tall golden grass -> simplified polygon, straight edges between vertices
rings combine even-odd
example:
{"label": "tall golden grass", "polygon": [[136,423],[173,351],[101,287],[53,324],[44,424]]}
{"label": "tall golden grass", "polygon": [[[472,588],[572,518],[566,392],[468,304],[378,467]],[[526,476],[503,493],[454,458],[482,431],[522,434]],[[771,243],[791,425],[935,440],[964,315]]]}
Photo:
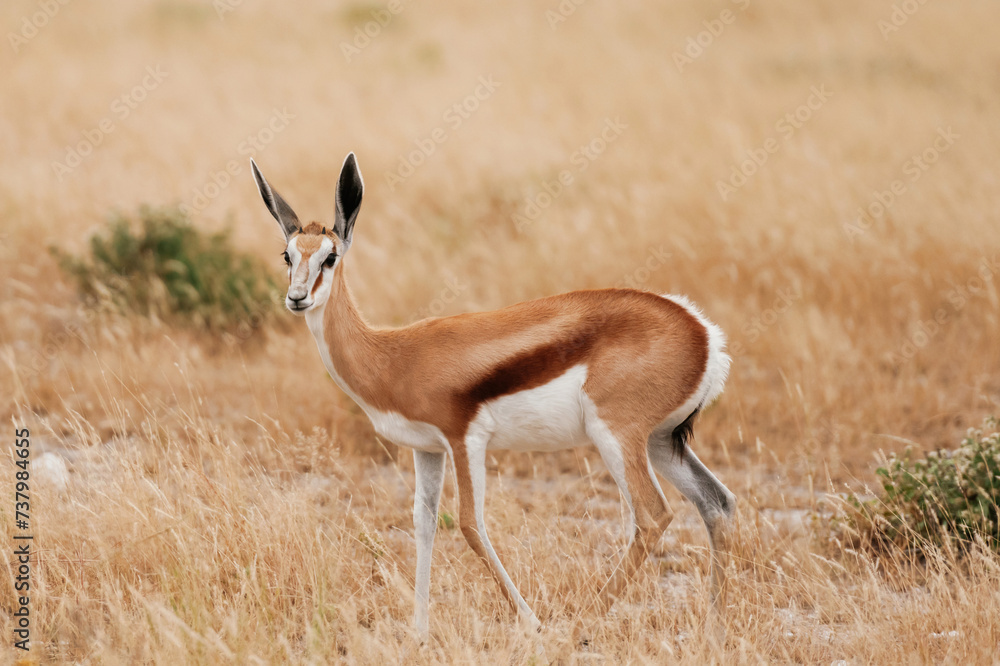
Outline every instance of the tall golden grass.
{"label": "tall golden grass", "polygon": [[[387,10],[384,3],[155,2],[52,5],[16,0],[0,8],[8,44],[0,59],[0,215],[0,410],[7,424],[31,429],[34,456],[51,451],[69,463],[68,484],[39,476],[33,484],[33,657],[45,663],[374,663],[505,662],[995,662],[1000,645],[1000,559],[988,553],[889,562],[823,542],[823,495],[872,484],[876,450],[950,445],[1000,405],[1000,229],[997,225],[1000,44],[992,37],[1000,9],[987,2],[758,2],[403,4],[369,44],[354,38]],[[726,394],[698,423],[696,450],[740,497],[740,531],[728,603],[716,615],[707,600],[707,540],[692,508],[668,490],[678,518],[624,601],[606,618],[594,613],[590,591],[613,567],[625,538],[618,494],[595,453],[492,457],[488,518],[501,558],[546,626],[538,637],[521,634],[486,573],[456,531],[441,530],[435,554],[430,642],[421,648],[412,632],[411,457],[375,438],[363,415],[328,379],[304,325],[254,330],[247,340],[220,339],[142,319],[88,311],[46,249],[52,244],[79,253],[110,212],[178,202],[203,229],[234,228],[237,245],[281,268],[279,232],[260,202],[247,168],[250,154],[303,217],[331,220],[336,172],[349,149],[357,152],[368,188],[347,270],[361,308],[376,323],[398,325],[422,316],[491,308],[558,291],[623,284],[688,295],[728,332],[735,359]],[[13,464],[0,477],[5,543],[12,543]],[[13,661],[12,621],[1,614],[5,659]],[[13,581],[5,576],[0,606],[14,608]],[[457,501],[448,487],[442,510],[454,513]]]}

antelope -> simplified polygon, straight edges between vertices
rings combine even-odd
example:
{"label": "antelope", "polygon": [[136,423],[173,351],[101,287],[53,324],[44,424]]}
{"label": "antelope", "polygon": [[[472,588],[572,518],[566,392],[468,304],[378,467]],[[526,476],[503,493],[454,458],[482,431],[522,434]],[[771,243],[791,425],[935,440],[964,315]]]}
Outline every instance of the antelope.
{"label": "antelope", "polygon": [[413,512],[416,553],[414,625],[421,638],[427,636],[431,559],[447,459],[451,460],[458,493],[460,529],[469,546],[480,557],[517,615],[537,630],[541,624],[502,565],[488,537],[484,517],[487,450],[550,451],[590,444],[597,448],[629,508],[631,538],[623,559],[598,594],[605,611],[621,594],[673,518],[654,470],[672,483],[698,509],[710,536],[713,599],[718,599],[727,559],[726,542],[737,499],[699,460],[688,444],[696,414],[721,394],[730,365],[723,332],[685,297],[660,295],[628,288],[576,291],[525,302],[494,311],[426,319],[401,328],[371,328],[359,312],[345,278],[344,258],[351,246],[363,193],[362,177],[353,151],[345,159],[335,193],[335,220],[329,229],[315,221],[303,226],[287,202],[267,182],[252,159],[251,167],[259,192],[285,236],[289,284],[285,305],[292,313],[303,316],[316,341],[323,364],[340,388],[364,410],[379,436],[414,451],[415,493]]}

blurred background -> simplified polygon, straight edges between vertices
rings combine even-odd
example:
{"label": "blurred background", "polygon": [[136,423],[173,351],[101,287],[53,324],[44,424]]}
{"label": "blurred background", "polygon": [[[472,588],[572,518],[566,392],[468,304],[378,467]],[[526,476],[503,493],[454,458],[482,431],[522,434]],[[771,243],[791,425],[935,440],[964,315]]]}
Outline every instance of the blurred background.
{"label": "blurred background", "polygon": [[[123,364],[119,380],[148,387],[160,364],[129,363],[131,354],[171,358],[197,339],[170,346],[164,331],[100,325],[43,351],[74,316],[79,299],[47,247],[79,253],[112,213],[134,215],[141,205],[185,207],[198,230],[232,229],[233,242],[281,280],[281,236],[258,199],[247,167],[251,155],[304,219],[332,220],[334,182],[346,152],[357,152],[368,189],[348,272],[361,307],[372,323],[400,326],[423,316],[487,309],[569,289],[622,285],[689,295],[724,327],[737,354],[727,398],[704,426],[737,448],[760,439],[783,450],[827,457],[892,445],[881,434],[941,443],[997,408],[998,391],[996,163],[999,47],[988,36],[993,4],[921,5],[913,17],[877,3],[682,3],[668,8],[640,3],[436,8],[322,2],[304,7],[221,0],[86,6],[13,2],[3,11],[9,44],[2,73],[3,279],[4,411],[100,410],[88,391],[104,364]],[[242,347],[205,354],[204,381],[240,390],[216,395],[241,412],[252,398],[274,400],[272,416],[289,427],[336,426],[345,402],[337,390],[301,392],[291,387],[327,383],[305,327],[289,322],[287,334],[243,361],[267,380],[250,382],[232,367]],[[44,368],[20,378],[32,352],[44,351]],[[923,333],[942,307],[948,320]]]}
{"label": "blurred background", "polygon": [[[234,0],[154,0],[131,3],[10,0],[0,10],[7,45],[0,52],[0,416],[30,426],[40,451],[59,454],[69,466],[70,494],[47,508],[51,521],[81,514],[89,452],[114,450],[135,463],[129,473],[169,486],[164,459],[230,475],[235,484],[272,473],[293,484],[313,473],[335,478],[323,491],[345,500],[398,492],[359,482],[351,469],[410,468],[410,454],[376,439],[362,412],[328,379],[306,326],[273,303],[283,286],[282,237],[257,195],[249,170],[250,156],[303,219],[331,223],[335,180],[347,151],[356,152],[367,189],[346,271],[361,310],[373,324],[401,326],[426,316],[483,310],[572,289],[623,286],[688,295],[727,332],[734,360],[726,394],[698,423],[696,450],[743,499],[757,506],[809,505],[814,484],[832,490],[873,483],[878,451],[929,450],[952,445],[1000,406],[1000,171],[1000,44],[994,37],[1000,7],[987,0],[869,2],[558,0],[501,4]],[[209,236],[206,247],[230,247],[243,274],[238,305],[203,315],[177,314],[169,275],[141,299],[99,269],[91,236],[109,238],[109,219],[127,219],[135,231],[156,215]],[[490,468],[523,479],[589,473],[597,454],[578,451],[549,456],[496,456]],[[66,525],[51,532],[52,544],[87,551],[86,535]],[[383,488],[399,487],[400,525],[407,530],[408,489],[390,473]],[[133,288],[152,276],[121,270]],[[96,518],[84,531],[113,529]],[[601,492],[616,498],[605,474]]]}

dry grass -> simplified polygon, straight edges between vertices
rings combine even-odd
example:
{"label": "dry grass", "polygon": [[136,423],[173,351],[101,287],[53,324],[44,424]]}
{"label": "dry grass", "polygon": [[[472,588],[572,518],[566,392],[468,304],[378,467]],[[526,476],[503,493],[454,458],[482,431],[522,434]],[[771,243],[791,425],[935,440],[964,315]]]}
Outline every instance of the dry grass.
{"label": "dry grass", "polygon": [[[559,3],[409,5],[349,63],[340,47],[380,4],[242,2],[221,19],[209,3],[164,0],[144,3],[69,3],[16,52],[3,50],[0,185],[0,416],[32,430],[35,455],[55,451],[71,464],[68,487],[33,487],[35,653],[47,663],[462,662],[793,662],[824,663],[995,662],[1000,646],[1000,560],[984,552],[962,561],[884,562],[815,542],[822,524],[801,519],[828,492],[871,482],[875,450],[951,445],[1000,405],[1000,229],[997,225],[1000,44],[992,37],[1000,8],[975,0],[927,3],[885,40],[876,23],[891,16],[892,2],[735,3],[585,3],[552,30],[544,13]],[[248,341],[210,339],[141,319],[88,313],[45,249],[51,243],[78,252],[111,209],[133,211],[141,204],[195,203],[194,220],[212,230],[232,224],[238,245],[280,268],[278,232],[253,188],[241,142],[270,123],[277,108],[295,116],[254,154],[268,176],[302,214],[330,219],[334,178],[346,151],[357,151],[368,191],[348,269],[361,307],[373,322],[400,325],[426,314],[489,308],[564,290],[633,281],[644,288],[688,294],[723,326],[738,352],[727,392],[699,423],[697,450],[742,499],[738,565],[725,611],[716,618],[705,599],[706,539],[693,511],[671,490],[678,517],[626,601],[603,619],[590,609],[590,588],[611,569],[625,536],[617,492],[594,453],[496,456],[488,512],[493,538],[513,577],[546,626],[538,639],[518,632],[493,585],[457,532],[441,531],[435,554],[430,645],[419,648],[408,626],[412,606],[411,457],[376,441],[362,414],[326,377],[305,326],[256,332]],[[773,136],[777,149],[746,183],[722,200],[716,182]],[[736,19],[680,73],[672,56],[727,7]],[[391,185],[385,175],[438,126],[448,137],[404,182]],[[52,166],[106,117],[115,125],[82,164],[60,178]],[[511,219],[565,168],[575,180],[521,230]],[[858,236],[844,229],[897,178],[906,190]],[[617,118],[628,127],[582,172],[573,154]],[[490,76],[501,85],[456,127],[442,115]],[[789,137],[775,125],[823,85],[832,95]],[[123,118],[116,102],[158,64],[167,77]],[[949,127],[959,137],[914,181],[911,161]],[[39,5],[21,0],[0,8],[1,23],[15,33]],[[194,198],[233,159],[241,171],[204,206]],[[13,586],[0,584],[0,606],[13,609]],[[9,505],[0,506],[5,535],[15,531]],[[13,471],[0,475],[3,497],[12,497]],[[443,508],[456,510],[450,488]]]}

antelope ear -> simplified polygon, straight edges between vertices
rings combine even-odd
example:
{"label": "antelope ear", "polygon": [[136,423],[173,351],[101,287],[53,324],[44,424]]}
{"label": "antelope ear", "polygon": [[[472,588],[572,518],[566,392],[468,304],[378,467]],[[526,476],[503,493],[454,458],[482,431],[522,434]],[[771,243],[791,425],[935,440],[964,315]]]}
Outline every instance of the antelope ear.
{"label": "antelope ear", "polygon": [[259,191],[269,211],[279,224],[287,241],[294,232],[299,230],[301,226],[296,214],[281,196],[271,188],[261,173],[254,160],[251,157],[251,165],[254,178]]}
{"label": "antelope ear", "polygon": [[355,155],[352,151],[346,158],[339,179],[336,194],[336,209],[334,231],[337,235],[346,245],[350,245],[353,234],[353,229],[361,204],[363,193],[363,182]]}

